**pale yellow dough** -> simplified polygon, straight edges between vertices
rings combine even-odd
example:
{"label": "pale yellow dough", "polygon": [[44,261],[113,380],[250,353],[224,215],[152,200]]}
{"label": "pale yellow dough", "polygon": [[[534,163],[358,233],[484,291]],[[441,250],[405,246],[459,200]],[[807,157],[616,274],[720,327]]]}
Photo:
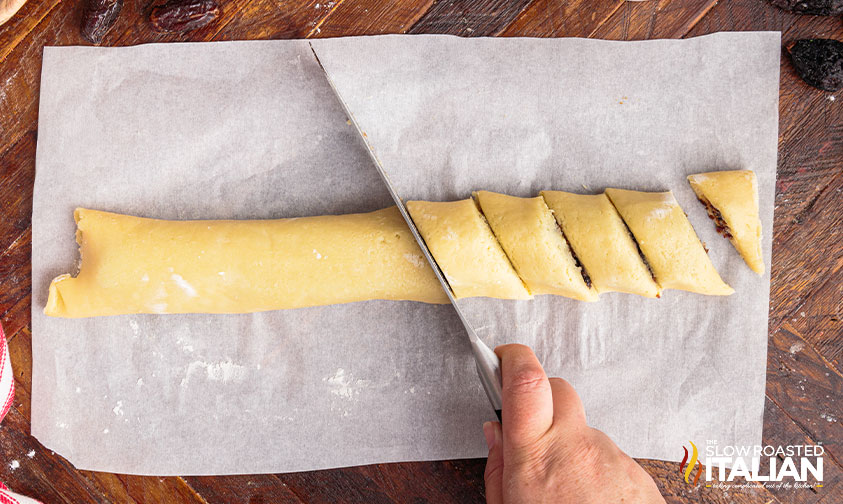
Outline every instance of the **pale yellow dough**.
{"label": "pale yellow dough", "polygon": [[75,211],[82,262],[78,277],[62,275],[51,282],[45,314],[72,318],[133,313],[240,313],[343,303],[372,299],[410,300],[442,304],[448,300],[395,206],[371,213],[255,221],[164,221],[83,209]]}
{"label": "pale yellow dough", "polygon": [[472,199],[451,202],[407,201],[407,208],[414,222],[453,290],[455,297],[460,298],[480,296],[505,299],[529,299],[530,295],[519,277]]}
{"label": "pale yellow dough", "polygon": [[584,195],[558,191],[542,191],[541,194],[557,220],[573,250],[582,264],[598,292],[621,292],[635,294],[647,297],[659,297],[661,291],[641,257],[635,244],[620,216],[605,194]]}
{"label": "pale yellow dough", "polygon": [[718,211],[727,225],[731,242],[752,270],[759,274],[763,274],[765,269],[761,248],[762,229],[759,214],[757,181],[754,172],[747,170],[737,170],[733,171],[720,171],[696,174],[688,177],[689,183],[703,204],[708,203]]}
{"label": "pale yellow dough", "polygon": [[475,195],[489,225],[518,274],[532,294],[554,294],[584,301],[596,301],[598,296],[595,290],[585,283],[581,267],[577,264],[565,239],[548,207],[542,197],[523,198],[486,191],[478,191]]}
{"label": "pale yellow dough", "polygon": [[644,192],[616,189],[606,189],[606,193],[633,234],[652,270],[656,280],[662,288],[683,290],[710,295],[730,295],[735,291],[721,279],[686,216],[671,192]]}
{"label": "pale yellow dough", "polygon": [[[61,275],[51,282],[45,314],[71,318],[140,313],[243,313],[344,303],[376,299],[445,303],[448,299],[395,206],[370,213],[252,221],[169,221],[143,218],[79,208],[74,214],[82,261],[78,276]],[[407,207],[421,234],[458,298],[479,297],[530,299],[531,293],[560,295],[587,301],[597,300],[597,292],[620,291],[656,298],[663,287],[714,295],[728,295],[734,291],[720,279],[689,222],[671,194],[607,189],[605,195],[588,196],[545,190],[539,198],[519,198],[480,190],[476,196],[489,222],[473,199],[451,202],[409,201]],[[705,190],[738,230],[742,217],[734,214],[757,209],[757,197],[751,208],[732,204],[733,198],[722,200]],[[655,276],[653,280],[623,222],[634,235]],[[583,268],[594,286],[588,286],[582,275]]]}

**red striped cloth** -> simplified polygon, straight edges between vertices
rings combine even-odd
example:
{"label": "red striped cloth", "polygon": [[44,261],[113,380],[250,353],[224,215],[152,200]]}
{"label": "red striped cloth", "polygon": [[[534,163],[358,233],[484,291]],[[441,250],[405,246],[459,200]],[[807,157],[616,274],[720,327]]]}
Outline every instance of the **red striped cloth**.
{"label": "red striped cloth", "polygon": [[0,395],[3,399],[3,405],[0,411],[0,422],[4,418],[11,406],[14,398],[14,380],[12,367],[5,335],[1,322],[0,325],[0,340],[2,340],[2,349],[0,349]]}
{"label": "red striped cloth", "polygon": [[[0,398],[3,398],[2,407],[0,411],[0,422],[11,408],[14,397],[14,376],[5,335],[1,322],[0,324],[0,340],[2,344],[0,348]],[[38,501],[12,492],[0,481],[0,504],[42,504]],[[21,464],[14,460],[9,466],[11,470],[16,470]]]}

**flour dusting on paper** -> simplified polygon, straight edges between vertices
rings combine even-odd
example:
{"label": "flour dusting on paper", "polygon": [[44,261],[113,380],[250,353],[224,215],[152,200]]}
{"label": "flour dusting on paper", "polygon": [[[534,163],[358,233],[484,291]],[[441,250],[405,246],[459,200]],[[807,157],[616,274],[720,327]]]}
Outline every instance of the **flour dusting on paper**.
{"label": "flour dusting on paper", "polygon": [[177,340],[177,344],[180,345],[183,351],[189,353],[193,353],[195,349],[193,345],[182,338],[178,338]]}
{"label": "flour dusting on paper", "polygon": [[328,383],[330,392],[334,395],[350,400],[354,399],[355,396],[359,394],[361,390],[366,388],[372,383],[368,380],[356,379],[340,367],[333,375],[323,378],[323,381]]}
{"label": "flour dusting on paper", "polygon": [[186,367],[185,377],[180,384],[185,387],[194,376],[201,377],[204,373],[204,378],[210,381],[216,381],[225,383],[235,381],[241,381],[245,375],[245,367],[228,360],[225,361],[213,362],[193,361]]}

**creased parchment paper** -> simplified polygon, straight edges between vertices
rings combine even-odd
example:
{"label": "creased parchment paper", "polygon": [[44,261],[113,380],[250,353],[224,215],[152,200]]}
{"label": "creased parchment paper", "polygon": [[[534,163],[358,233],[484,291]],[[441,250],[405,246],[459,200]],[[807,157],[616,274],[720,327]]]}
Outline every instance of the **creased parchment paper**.
{"label": "creased parchment paper", "polygon": [[[83,469],[146,474],[218,474],[292,471],[381,462],[485,456],[480,424],[494,416],[482,392],[462,330],[450,307],[383,301],[246,315],[123,316],[72,321],[43,316],[49,279],[76,266],[72,208],[80,206],[161,218],[267,218],[374,210],[392,203],[305,41],[277,41],[137,46],[132,48],[47,48],[44,55],[33,220],[33,436]],[[724,34],[678,42],[617,43],[576,40],[462,40],[440,36],[337,39],[312,44],[404,196],[452,199],[481,188],[525,195],[547,188],[597,192],[605,186],[673,190],[710,250],[716,266],[738,293],[726,299],[670,291],[659,301],[609,293],[594,305],[545,296],[526,303],[469,299],[463,304],[489,344],[518,341],[533,345],[550,373],[570,379],[582,394],[590,420],[634,456],[677,460],[687,440],[717,439],[722,444],[760,443],[764,389],[769,276],[755,277],[727,242],[718,237],[683,178],[688,173],[721,168],[749,168],[759,175],[768,271],[777,137],[778,33]]]}

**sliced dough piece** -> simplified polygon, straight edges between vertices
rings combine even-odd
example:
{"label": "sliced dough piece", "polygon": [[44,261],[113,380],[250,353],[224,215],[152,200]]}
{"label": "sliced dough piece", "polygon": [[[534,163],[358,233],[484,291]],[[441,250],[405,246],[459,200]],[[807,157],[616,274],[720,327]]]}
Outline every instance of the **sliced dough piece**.
{"label": "sliced dough piece", "polygon": [[133,313],[240,313],[333,304],[373,299],[411,300],[435,303],[447,303],[447,298],[395,206],[370,213],[274,220],[236,221],[168,221],[142,218],[79,208],[74,214],[82,261],[79,276],[61,275],[51,282],[45,313],[52,316],[72,318]]}
{"label": "sliced dough piece", "polygon": [[729,239],[751,269],[760,275],[764,273],[765,268],[762,256],[761,243],[762,230],[759,215],[757,180],[754,172],[747,170],[733,170],[702,173],[689,176],[688,180],[697,197],[705,206],[709,216],[714,221],[719,233]]}
{"label": "sliced dough piece", "polygon": [[542,191],[541,194],[554,214],[568,241],[590,277],[598,292],[623,292],[649,297],[659,297],[661,290],[641,257],[638,249],[621,217],[605,194],[584,195],[558,191]]}
{"label": "sliced dough piece", "polygon": [[475,195],[485,218],[516,271],[532,294],[554,294],[584,301],[597,301],[597,293],[585,279],[581,267],[573,256],[570,248],[542,197],[523,198],[485,191],[477,191]]}
{"label": "sliced dough piece", "polygon": [[633,234],[641,250],[653,271],[656,281],[665,289],[677,289],[710,295],[730,295],[735,291],[721,279],[686,216],[671,192],[644,192],[616,189],[606,189],[605,193],[614,205]]}
{"label": "sliced dough piece", "polygon": [[472,199],[445,202],[408,201],[407,206],[415,224],[452,288],[456,298],[480,296],[505,299],[527,299],[531,297]]}

